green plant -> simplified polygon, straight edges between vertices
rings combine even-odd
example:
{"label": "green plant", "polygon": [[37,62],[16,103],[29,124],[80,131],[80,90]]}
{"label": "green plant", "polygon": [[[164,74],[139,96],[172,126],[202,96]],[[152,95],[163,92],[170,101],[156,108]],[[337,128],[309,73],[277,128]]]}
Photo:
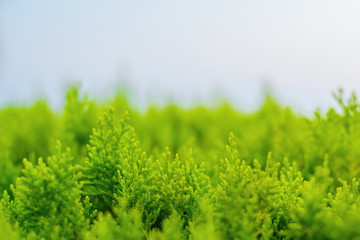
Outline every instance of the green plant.
{"label": "green plant", "polygon": [[34,232],[39,238],[56,239],[76,239],[81,233],[86,226],[83,210],[80,200],[81,196],[81,185],[78,180],[79,179],[78,166],[71,166],[72,158],[69,148],[62,154],[60,142],[56,148],[57,151],[54,156],[48,158],[46,163],[40,158],[36,166],[25,159],[24,164],[23,176],[17,179],[16,186],[11,188],[14,195],[14,200],[7,206],[10,212],[11,218],[19,224],[23,237],[29,233]]}
{"label": "green plant", "polygon": [[[0,187],[3,192],[0,204],[0,238],[5,236],[9,239],[188,239],[196,240],[227,239],[360,239],[360,197],[359,181],[360,175],[360,123],[359,104],[354,93],[347,102],[341,90],[334,96],[341,110],[329,109],[326,114],[316,111],[314,119],[296,114],[289,108],[282,107],[272,97],[267,97],[258,111],[244,114],[225,103],[215,107],[198,106],[186,109],[173,104],[162,108],[150,107],[145,113],[131,107],[126,96],[119,96],[109,104],[99,104],[80,96],[77,88],[71,88],[68,92],[63,113],[54,113],[43,100],[31,106],[10,106],[0,110]],[[46,160],[40,157],[54,155]],[[56,143],[59,138],[64,147]]]}

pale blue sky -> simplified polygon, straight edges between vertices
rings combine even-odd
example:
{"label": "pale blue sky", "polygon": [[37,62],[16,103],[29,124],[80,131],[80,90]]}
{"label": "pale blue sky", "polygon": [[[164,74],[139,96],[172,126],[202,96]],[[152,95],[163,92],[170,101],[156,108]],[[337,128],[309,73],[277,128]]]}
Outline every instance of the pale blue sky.
{"label": "pale blue sky", "polygon": [[29,101],[43,95],[55,106],[60,106],[63,100],[64,88],[69,82],[82,81],[82,90],[96,97],[110,95],[120,83],[125,81],[132,89],[135,103],[143,106],[149,101],[162,101],[171,98],[187,104],[200,101],[207,101],[218,92],[230,99],[235,105],[245,109],[251,109],[260,103],[263,81],[270,82],[279,99],[284,103],[306,112],[311,112],[319,106],[323,108],[334,104],[330,93],[342,86],[347,92],[360,90],[360,1],[305,0],[297,1],[225,1],[204,0],[160,1],[117,0],[91,1],[0,0],[0,105]]}

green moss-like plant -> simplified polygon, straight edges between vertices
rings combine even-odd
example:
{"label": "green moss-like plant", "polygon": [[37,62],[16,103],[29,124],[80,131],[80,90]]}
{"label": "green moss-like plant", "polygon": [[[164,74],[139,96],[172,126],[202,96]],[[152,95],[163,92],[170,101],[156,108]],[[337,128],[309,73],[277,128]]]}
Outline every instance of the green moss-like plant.
{"label": "green moss-like plant", "polygon": [[40,158],[36,166],[24,159],[24,165],[23,176],[17,179],[16,186],[12,188],[14,199],[9,205],[11,218],[18,223],[24,237],[29,233],[35,233],[38,238],[53,239],[76,239],[82,232],[86,228],[86,224],[82,205],[80,201],[81,197],[81,186],[79,179],[78,167],[71,165],[72,157],[69,148],[62,154],[60,142],[57,146],[57,151],[55,155],[47,159],[46,163]]}
{"label": "green moss-like plant", "polygon": [[[63,113],[54,113],[45,102],[38,102],[31,106],[10,106],[0,110],[0,186],[2,193],[0,205],[0,238],[15,239],[188,239],[196,240],[235,239],[360,239],[360,197],[359,181],[360,175],[360,105],[354,94],[346,102],[341,91],[334,96],[341,110],[329,109],[325,115],[318,110],[313,118],[305,117],[279,105],[273,98],[267,97],[260,109],[251,113],[243,113],[225,103],[215,107],[198,106],[186,109],[173,104],[163,108],[151,106],[145,113],[132,108],[125,96],[119,97],[109,104],[99,104],[80,97],[78,88],[72,88],[68,93]],[[58,138],[63,144],[63,151],[60,144],[55,144]],[[52,156],[46,159],[40,157]]]}

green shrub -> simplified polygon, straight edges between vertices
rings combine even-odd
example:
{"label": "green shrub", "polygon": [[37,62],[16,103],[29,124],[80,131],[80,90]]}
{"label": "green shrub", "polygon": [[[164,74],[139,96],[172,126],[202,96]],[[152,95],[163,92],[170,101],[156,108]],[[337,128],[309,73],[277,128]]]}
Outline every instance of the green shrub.
{"label": "green shrub", "polygon": [[210,192],[210,181],[204,172],[204,166],[198,166],[194,161],[191,154],[184,160],[180,160],[178,155],[174,160],[170,159],[170,151],[165,152],[163,161],[154,161],[146,156],[137,145],[138,145],[133,128],[128,123],[128,118],[126,114],[117,124],[114,119],[113,110],[110,109],[100,118],[98,128],[93,130],[89,147],[89,157],[85,164],[83,171],[84,187],[84,194],[89,196],[94,208],[100,211],[111,211],[118,203],[118,199],[126,200],[129,208],[136,207],[141,210],[145,229],[149,230],[155,227],[160,228],[163,220],[171,215],[174,209],[184,220],[185,226],[190,221],[198,203],[199,198]]}
{"label": "green shrub", "polygon": [[29,233],[34,232],[39,238],[52,239],[76,239],[81,233],[86,226],[82,205],[80,201],[81,195],[81,185],[78,180],[79,176],[76,166],[71,166],[72,158],[69,148],[66,152],[62,153],[60,144],[58,142],[56,154],[48,159],[46,163],[40,158],[36,166],[25,159],[24,164],[23,176],[17,179],[15,187],[11,188],[15,198],[8,206],[12,219],[18,223],[24,237]]}
{"label": "green shrub", "polygon": [[141,216],[139,212],[135,209],[127,210],[126,204],[125,206],[123,201],[118,208],[114,209],[114,216],[108,213],[104,214],[100,213],[98,218],[95,222],[91,230],[85,234],[85,239],[112,240],[120,239],[129,240],[140,240],[144,239],[144,234],[142,228]]}
{"label": "green shrub", "polygon": [[2,207],[0,209],[0,236],[5,237],[8,239],[19,240],[21,239],[20,235],[17,229],[10,224],[9,219],[5,216],[4,215]]}
{"label": "green shrub", "polygon": [[[226,103],[215,107],[198,106],[187,109],[172,104],[163,108],[150,107],[146,112],[140,112],[130,106],[127,97],[119,96],[109,104],[100,105],[79,95],[78,88],[71,88],[67,94],[66,104],[62,113],[54,114],[45,102],[38,102],[31,106],[10,106],[0,110],[0,189],[3,193],[0,205],[0,236],[9,239],[191,239],[195,240],[230,239],[360,239],[360,193],[359,184],[360,172],[360,121],[359,106],[355,94],[346,102],[341,91],[334,96],[340,107],[340,112],[332,108],[324,115],[317,111],[314,118],[304,117],[280,105],[269,96],[257,112],[243,114]],[[65,151],[55,142],[59,139],[63,144]],[[40,157],[52,156],[47,160]]]}

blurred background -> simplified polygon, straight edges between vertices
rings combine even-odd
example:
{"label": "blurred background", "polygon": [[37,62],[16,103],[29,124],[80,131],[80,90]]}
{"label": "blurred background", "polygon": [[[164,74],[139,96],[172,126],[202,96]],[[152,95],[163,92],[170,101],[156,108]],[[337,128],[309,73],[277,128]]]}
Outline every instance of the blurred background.
{"label": "blurred background", "polygon": [[271,91],[282,104],[290,106],[301,113],[311,113],[319,107],[323,109],[336,104],[330,94],[342,86],[347,92],[356,91],[360,88],[360,1],[309,0],[297,1],[239,1],[191,0],[173,1],[129,1],[109,0],[99,1],[79,0],[75,1],[45,0],[22,1],[18,0],[0,0],[0,106],[31,102],[39,98],[46,98],[55,109],[63,105],[66,86],[76,83],[81,85],[81,91],[86,92],[93,98],[107,98],[119,90],[130,92],[132,103],[139,108],[144,108],[150,103],[163,104],[170,100],[186,106],[198,103],[210,103],[225,98],[238,108],[252,110],[261,104],[265,91]]}

